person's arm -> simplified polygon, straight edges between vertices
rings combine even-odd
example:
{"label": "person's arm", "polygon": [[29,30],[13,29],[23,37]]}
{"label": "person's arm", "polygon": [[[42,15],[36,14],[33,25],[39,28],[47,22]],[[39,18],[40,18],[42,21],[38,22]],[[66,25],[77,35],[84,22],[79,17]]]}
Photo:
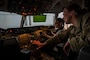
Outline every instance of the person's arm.
{"label": "person's arm", "polygon": [[70,27],[66,30],[64,30],[56,35],[57,36],[54,36],[51,38],[45,41],[47,42],[44,42],[48,45],[49,44],[53,45],[54,44],[65,42],[68,40],[70,33],[73,28],[73,26]]}
{"label": "person's arm", "polygon": [[65,31],[63,31],[58,34],[55,36],[54,36],[51,38],[45,41],[45,45],[49,46],[58,44],[59,43],[66,42],[69,37],[69,31],[67,30]]}
{"label": "person's arm", "polygon": [[66,42],[69,36],[68,34],[70,34],[66,31],[63,31],[63,32],[57,35],[52,37],[53,38],[50,38],[43,43],[39,43],[35,45],[40,46],[37,48],[40,48],[44,46],[52,46],[59,43],[64,42]]}
{"label": "person's arm", "polygon": [[68,30],[60,32],[58,35],[54,36],[51,38],[47,40],[43,43],[41,43],[37,46],[43,47],[41,46],[49,46],[54,45],[59,43],[66,42],[69,37],[70,32],[72,28],[71,26]]}
{"label": "person's arm", "polygon": [[54,37],[47,34],[45,33],[47,32],[42,32],[45,37],[49,38]]}
{"label": "person's arm", "polygon": [[54,36],[56,34],[51,30],[52,35]]}
{"label": "person's arm", "polygon": [[63,49],[66,55],[67,54],[68,55],[70,50],[70,46],[69,41],[67,41],[64,46]]}

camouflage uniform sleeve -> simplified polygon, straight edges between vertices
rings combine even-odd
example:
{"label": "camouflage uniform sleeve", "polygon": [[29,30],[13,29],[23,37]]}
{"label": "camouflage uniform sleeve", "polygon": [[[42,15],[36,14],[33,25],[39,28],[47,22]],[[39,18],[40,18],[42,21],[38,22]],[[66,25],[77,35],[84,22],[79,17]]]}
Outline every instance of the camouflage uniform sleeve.
{"label": "camouflage uniform sleeve", "polygon": [[51,38],[46,41],[46,45],[54,45],[59,43],[66,42],[69,36],[70,32],[72,28],[71,26],[70,28],[69,28],[66,30],[61,32],[55,36]]}

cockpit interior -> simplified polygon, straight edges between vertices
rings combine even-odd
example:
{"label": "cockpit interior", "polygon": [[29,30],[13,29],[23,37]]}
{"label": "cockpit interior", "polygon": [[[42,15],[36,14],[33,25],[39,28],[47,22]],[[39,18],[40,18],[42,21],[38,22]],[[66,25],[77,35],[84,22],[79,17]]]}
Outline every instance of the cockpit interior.
{"label": "cockpit interior", "polygon": [[[80,5],[82,9],[83,13],[81,14],[84,15],[86,13],[87,9],[85,4],[88,4],[88,7],[90,2],[89,0],[84,1],[86,0],[0,0],[0,56],[1,56],[0,60],[6,60],[4,59],[13,60],[68,60],[68,54],[67,56],[63,50],[63,47],[65,43],[61,44],[58,44],[54,49],[53,47],[48,45],[43,48],[43,46],[41,49],[37,49],[39,48],[37,44],[43,43],[49,39],[49,38],[45,37],[43,32],[45,32],[47,35],[52,36],[51,38],[53,38],[54,34],[53,36],[52,32],[55,33],[56,33],[54,25],[55,24],[55,20],[56,18],[60,18],[63,19],[63,10],[64,6],[75,3]],[[86,60],[90,60],[90,47],[85,47],[84,49],[83,47],[79,53],[81,55],[79,55],[77,60],[85,60],[86,57]],[[67,30],[73,24],[68,24],[64,23],[64,25],[63,30]],[[50,49],[50,51],[48,51],[49,49]],[[51,50],[55,50],[53,51],[51,51]],[[45,52],[42,51],[44,50]],[[90,17],[90,14],[89,15]],[[47,50],[47,53],[46,52]],[[87,54],[84,54],[85,53]]]}

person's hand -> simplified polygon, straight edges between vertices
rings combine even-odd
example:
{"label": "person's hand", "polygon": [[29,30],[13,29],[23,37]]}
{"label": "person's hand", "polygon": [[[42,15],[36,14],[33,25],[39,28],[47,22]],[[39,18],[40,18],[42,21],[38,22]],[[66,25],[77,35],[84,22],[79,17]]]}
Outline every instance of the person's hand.
{"label": "person's hand", "polygon": [[65,44],[63,49],[66,54],[68,54],[70,50],[70,45],[68,41],[67,40],[66,44]]}
{"label": "person's hand", "polygon": [[37,50],[44,46],[46,44],[44,43],[39,42],[41,41],[34,40],[33,43],[34,44],[38,46],[38,48],[36,48]]}
{"label": "person's hand", "polygon": [[38,40],[34,40],[33,43],[34,44],[38,46],[41,46],[43,44]]}
{"label": "person's hand", "polygon": [[35,49],[37,49],[37,50],[43,47],[43,45],[44,47],[46,43],[41,43],[39,47]]}

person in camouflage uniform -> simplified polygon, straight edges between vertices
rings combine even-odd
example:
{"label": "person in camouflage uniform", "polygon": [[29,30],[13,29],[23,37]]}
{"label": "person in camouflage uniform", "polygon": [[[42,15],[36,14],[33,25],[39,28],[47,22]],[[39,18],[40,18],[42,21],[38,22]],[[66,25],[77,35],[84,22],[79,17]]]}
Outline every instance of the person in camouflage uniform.
{"label": "person in camouflage uniform", "polygon": [[66,41],[71,39],[73,37],[79,36],[81,33],[81,28],[80,25],[81,19],[80,15],[81,17],[80,13],[81,9],[77,4],[72,4],[72,5],[65,7],[63,11],[64,13],[64,21],[68,24],[72,23],[74,25],[70,26],[67,30],[61,32],[57,35],[49,39],[44,43],[42,43],[38,46],[42,45],[40,46],[49,45],[47,46],[58,44],[56,43],[66,42]]}
{"label": "person in camouflage uniform", "polygon": [[88,18],[89,20],[85,19],[84,20],[84,16],[82,20],[80,13],[81,15],[81,9],[79,5],[75,4],[72,4],[64,8],[63,13],[64,11],[63,16],[64,14],[64,20],[67,24],[72,23],[73,25],[66,30],[61,32],[57,35],[49,39],[44,43],[39,44],[39,48],[44,47],[42,46],[46,46],[50,47],[58,43],[65,42],[66,42],[66,43],[63,49],[64,49],[65,53],[67,54],[71,52],[71,51],[74,52],[75,52],[74,57],[73,57],[68,60],[75,60],[75,57],[77,57],[80,49],[84,46],[89,46],[90,42],[90,26],[89,22],[90,24],[90,18]]}
{"label": "person in camouflage uniform", "polygon": [[[90,10],[89,3],[90,5],[90,0],[85,0],[85,7],[87,8],[87,12],[82,16],[82,19],[80,23],[81,26],[80,27],[81,31],[79,35],[75,35],[77,36],[70,38],[72,39],[68,39],[68,41],[65,45],[64,47],[64,51],[67,53],[66,51],[68,51],[67,48],[67,46],[70,46],[71,50],[76,53],[76,52],[79,53],[81,48],[85,47],[86,46],[90,46]],[[68,59],[70,60],[74,60],[72,59],[71,58],[71,57]],[[70,55],[70,53],[68,54]],[[72,53],[71,55],[73,55]],[[75,56],[75,55],[74,54],[74,56]],[[76,57],[77,57],[77,56],[76,55]]]}

